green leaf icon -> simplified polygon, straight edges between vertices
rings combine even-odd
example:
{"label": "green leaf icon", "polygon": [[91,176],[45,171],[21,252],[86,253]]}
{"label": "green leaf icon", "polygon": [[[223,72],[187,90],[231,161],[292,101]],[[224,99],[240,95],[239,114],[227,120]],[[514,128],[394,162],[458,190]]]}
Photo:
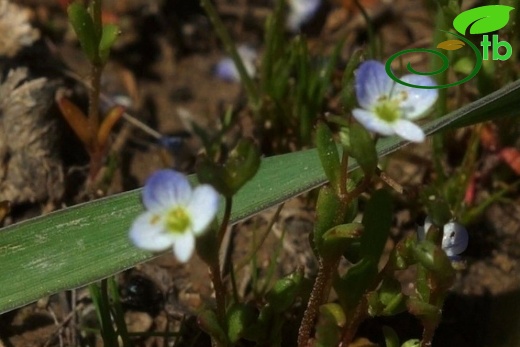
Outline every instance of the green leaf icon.
{"label": "green leaf icon", "polygon": [[509,22],[509,12],[515,8],[503,5],[488,5],[475,8],[465,11],[457,16],[453,21],[453,25],[456,30],[463,35],[467,34],[466,31],[470,26],[470,34],[484,34],[498,30],[504,27]]}

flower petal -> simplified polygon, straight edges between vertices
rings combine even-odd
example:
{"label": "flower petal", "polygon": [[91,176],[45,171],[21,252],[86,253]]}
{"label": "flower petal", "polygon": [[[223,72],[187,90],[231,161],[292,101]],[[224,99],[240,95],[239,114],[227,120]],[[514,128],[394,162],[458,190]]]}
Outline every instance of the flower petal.
{"label": "flower petal", "polygon": [[445,224],[443,231],[442,248],[446,253],[450,257],[456,256],[464,251],[468,247],[469,237],[467,231],[461,224],[453,222]]}
{"label": "flower petal", "polygon": [[139,248],[150,251],[162,251],[170,247],[174,240],[169,234],[164,232],[164,224],[161,215],[150,212],[146,212],[142,214],[134,221],[129,233],[129,237],[134,245]]}
{"label": "flower petal", "polygon": [[381,97],[390,97],[390,92],[395,82],[390,79],[386,72],[384,65],[378,61],[370,60],[361,64],[356,74],[356,79],[355,86],[357,99],[360,106],[367,110],[371,110]]}
{"label": "flower petal", "polygon": [[158,170],[148,178],[143,189],[143,203],[148,210],[155,211],[162,211],[173,206],[186,203],[190,199],[191,193],[191,187],[185,175],[173,170]]}
{"label": "flower petal", "polygon": [[381,134],[386,136],[395,134],[392,124],[386,122],[377,117],[373,112],[361,109],[353,109],[352,113],[355,119],[368,130],[374,132]]}
{"label": "flower petal", "polygon": [[198,235],[202,234],[214,218],[218,210],[219,196],[215,189],[212,186],[204,184],[195,188],[193,192],[192,198],[187,207],[188,213],[190,214],[192,225],[192,230],[193,234]]}
{"label": "flower petal", "polygon": [[301,26],[310,20],[314,15],[320,6],[322,0],[288,0],[289,9],[289,13],[287,17],[287,28],[292,32],[297,32]]}
{"label": "flower petal", "polygon": [[188,233],[181,238],[176,241],[173,246],[174,253],[176,257],[179,261],[184,263],[188,261],[192,255],[195,247],[195,239],[193,235]]}
{"label": "flower petal", "polygon": [[[411,120],[417,119],[425,115],[428,110],[433,106],[438,97],[438,91],[435,89],[430,89],[412,88],[396,83],[391,95],[398,98],[403,97],[403,100],[400,105],[403,111],[404,118]],[[426,76],[414,75],[409,74],[402,77],[401,80],[411,84],[425,86],[435,86],[436,84],[432,79]]]}
{"label": "flower petal", "polygon": [[[240,75],[236,66],[234,62],[229,56],[220,60],[215,66],[213,71],[215,76],[223,80],[230,82],[240,82]],[[254,77],[256,72],[255,61],[258,55],[256,51],[253,48],[246,45],[241,45],[237,47],[237,51],[243,63],[247,73],[250,77]]]}
{"label": "flower petal", "polygon": [[219,78],[225,81],[232,82],[240,82],[240,76],[236,67],[232,59],[228,57],[222,59],[215,65],[214,70],[214,75]]}
{"label": "flower petal", "polygon": [[406,140],[413,142],[424,142],[425,138],[425,134],[421,128],[415,124],[407,120],[401,119],[396,121],[392,124],[395,132],[397,135]]}

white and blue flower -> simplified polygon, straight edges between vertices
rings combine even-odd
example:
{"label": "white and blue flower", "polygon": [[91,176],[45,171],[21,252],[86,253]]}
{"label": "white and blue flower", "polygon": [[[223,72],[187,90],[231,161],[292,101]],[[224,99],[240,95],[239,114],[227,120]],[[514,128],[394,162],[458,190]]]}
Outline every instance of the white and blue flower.
{"label": "white and blue flower", "polygon": [[[425,135],[421,128],[412,122],[422,117],[434,104],[438,97],[437,89],[425,89],[408,87],[394,82],[388,75],[383,64],[377,61],[370,60],[362,63],[357,72],[355,86],[357,99],[361,108],[357,108],[352,111],[354,118],[368,130],[386,136],[395,134],[411,142],[424,142]],[[423,86],[432,86],[436,85],[432,79],[426,76],[414,75],[404,75],[401,80],[411,84]]]}
{"label": "white and blue flower", "polygon": [[136,247],[151,251],[163,251],[172,246],[178,261],[185,262],[192,256],[195,245],[195,238],[205,232],[209,225],[214,219],[218,209],[219,197],[214,188],[209,185],[200,185],[193,189],[184,174],[171,170],[159,170],[148,179],[142,191],[142,200],[146,210],[134,222],[129,233],[130,239]]}
{"label": "white and blue flower", "polygon": [[301,26],[305,24],[311,20],[321,5],[321,0],[288,0],[289,11],[286,22],[287,28],[292,32],[296,32],[300,30]]}
{"label": "white and blue flower", "polygon": [[[468,233],[464,226],[458,223],[454,222],[449,222],[443,226],[443,235],[442,240],[441,247],[449,258],[456,259],[458,255],[465,251],[468,245],[469,239]],[[418,240],[424,240],[426,237],[426,233],[432,225],[432,219],[428,216],[425,221],[424,227],[419,227],[417,232],[418,234]]]}
{"label": "white and blue flower", "polygon": [[[237,68],[232,58],[230,57],[225,57],[218,62],[215,66],[214,71],[214,75],[219,78],[226,81],[231,82],[240,82],[241,78]],[[247,73],[250,77],[254,77],[256,71],[255,62],[258,56],[256,50],[249,46],[245,45],[241,45],[237,47],[237,51],[243,63]]]}

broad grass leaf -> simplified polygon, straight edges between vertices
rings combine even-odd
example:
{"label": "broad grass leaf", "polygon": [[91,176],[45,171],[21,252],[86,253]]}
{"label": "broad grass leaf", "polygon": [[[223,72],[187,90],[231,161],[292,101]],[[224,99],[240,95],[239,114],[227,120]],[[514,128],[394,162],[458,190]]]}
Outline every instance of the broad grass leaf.
{"label": "broad grass leaf", "polygon": [[[0,280],[0,313],[25,305],[42,297],[64,290],[79,287],[109,276],[151,259],[159,255],[136,249],[128,240],[128,230],[135,216],[142,211],[139,189],[71,207],[0,229],[0,262],[2,269]],[[326,180],[316,149],[312,149],[263,159],[257,175],[242,188],[235,198],[231,221],[235,223],[323,184]],[[493,119],[510,116],[517,117],[519,113],[520,80],[509,85],[456,111],[422,126],[427,135],[451,128],[455,128]],[[378,154],[382,157],[399,149],[409,143],[397,137],[387,137],[377,143]],[[352,159],[349,171],[358,167]]]}

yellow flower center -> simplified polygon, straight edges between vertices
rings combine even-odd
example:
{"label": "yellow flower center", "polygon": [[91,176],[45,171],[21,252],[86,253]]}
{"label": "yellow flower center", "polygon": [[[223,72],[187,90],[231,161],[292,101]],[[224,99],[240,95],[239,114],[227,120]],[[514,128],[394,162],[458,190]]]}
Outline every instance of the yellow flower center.
{"label": "yellow flower center", "polygon": [[191,224],[190,218],[185,209],[181,207],[178,207],[168,212],[166,219],[166,227],[169,232],[176,233],[184,233]]}
{"label": "yellow flower center", "polygon": [[376,108],[375,106],[374,112],[379,118],[385,121],[390,123],[395,121],[400,118],[401,111],[399,107],[399,101],[394,99],[390,99],[387,97],[382,97],[378,102]]}

